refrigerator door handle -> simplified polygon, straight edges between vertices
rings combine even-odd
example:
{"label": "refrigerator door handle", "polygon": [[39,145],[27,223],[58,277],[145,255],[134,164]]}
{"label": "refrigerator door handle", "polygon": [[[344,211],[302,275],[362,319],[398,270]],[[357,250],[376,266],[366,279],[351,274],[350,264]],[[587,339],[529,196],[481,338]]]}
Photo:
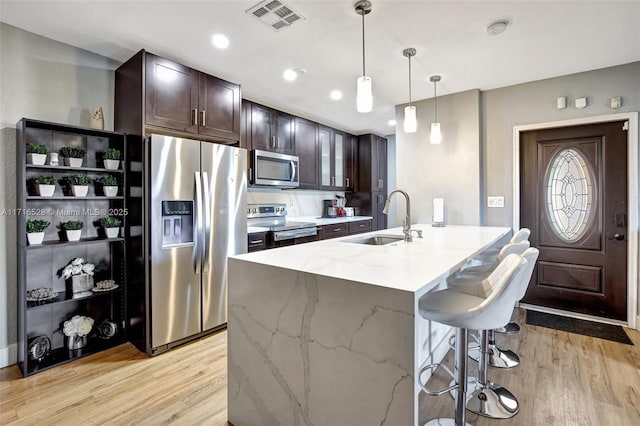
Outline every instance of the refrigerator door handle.
{"label": "refrigerator door handle", "polygon": [[202,263],[203,265],[203,273],[209,273],[209,256],[210,248],[211,226],[211,202],[210,198],[208,174],[207,172],[202,172],[202,176],[204,200],[204,237],[203,242],[204,242]]}
{"label": "refrigerator door handle", "polygon": [[195,172],[195,184],[196,206],[196,225],[194,239],[193,266],[196,274],[200,274],[201,270],[202,254],[203,216],[202,183],[200,172]]}

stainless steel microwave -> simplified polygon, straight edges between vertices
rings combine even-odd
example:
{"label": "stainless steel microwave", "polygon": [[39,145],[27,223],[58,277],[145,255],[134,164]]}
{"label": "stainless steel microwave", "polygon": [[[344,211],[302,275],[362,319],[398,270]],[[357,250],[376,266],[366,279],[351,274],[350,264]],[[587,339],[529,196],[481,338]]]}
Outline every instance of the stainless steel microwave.
{"label": "stainless steel microwave", "polygon": [[252,168],[250,171],[250,178],[251,184],[258,186],[272,186],[286,188],[295,188],[299,187],[299,156],[289,155],[260,150],[253,150],[252,154]]}

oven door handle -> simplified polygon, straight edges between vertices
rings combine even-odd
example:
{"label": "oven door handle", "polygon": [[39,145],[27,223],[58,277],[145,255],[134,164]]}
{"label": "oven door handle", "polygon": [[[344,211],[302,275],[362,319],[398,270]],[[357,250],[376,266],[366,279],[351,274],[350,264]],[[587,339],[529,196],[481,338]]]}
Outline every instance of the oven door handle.
{"label": "oven door handle", "polygon": [[291,230],[277,231],[273,233],[274,241],[280,241],[292,239],[302,237],[313,236],[317,235],[317,230],[315,226],[313,227],[295,229]]}

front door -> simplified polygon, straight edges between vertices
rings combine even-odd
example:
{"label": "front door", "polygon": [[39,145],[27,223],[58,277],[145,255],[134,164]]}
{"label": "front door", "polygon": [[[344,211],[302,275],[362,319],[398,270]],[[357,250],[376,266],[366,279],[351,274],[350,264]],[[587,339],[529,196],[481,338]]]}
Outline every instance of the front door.
{"label": "front door", "polygon": [[523,303],[553,308],[623,321],[627,319],[627,134],[625,122],[604,123],[524,132],[520,134],[521,197],[520,204],[520,225],[531,229],[531,245],[541,250],[538,262]]}

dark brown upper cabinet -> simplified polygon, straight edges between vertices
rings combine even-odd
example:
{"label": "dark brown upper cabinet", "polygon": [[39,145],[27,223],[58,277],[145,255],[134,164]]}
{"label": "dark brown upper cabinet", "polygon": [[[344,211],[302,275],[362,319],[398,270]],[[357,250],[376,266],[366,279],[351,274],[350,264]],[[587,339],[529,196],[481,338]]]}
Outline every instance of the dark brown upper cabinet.
{"label": "dark brown upper cabinet", "polygon": [[357,176],[358,140],[358,136],[347,134],[346,137],[345,159],[346,157],[345,180],[345,191],[354,191],[357,183]]}
{"label": "dark brown upper cabinet", "polygon": [[318,189],[318,151],[317,147],[318,129],[318,124],[299,117],[295,117],[294,137],[295,149],[295,153],[299,158],[299,167],[300,171],[299,182],[301,189]]}
{"label": "dark brown upper cabinet", "polygon": [[293,132],[294,122],[294,116],[265,106],[254,103],[250,103],[250,130],[251,148],[293,155],[295,151]]}
{"label": "dark brown upper cabinet", "polygon": [[128,133],[142,135],[155,128],[166,129],[166,132],[189,137],[197,134],[199,139],[227,143],[234,143],[240,140],[241,113],[240,108],[241,99],[240,86],[190,68],[178,63],[141,50],[116,70],[115,87],[115,128]]}
{"label": "dark brown upper cabinet", "polygon": [[356,191],[373,192],[380,192],[387,193],[387,139],[373,134],[367,134],[359,136],[358,149],[358,178],[356,186]]}

